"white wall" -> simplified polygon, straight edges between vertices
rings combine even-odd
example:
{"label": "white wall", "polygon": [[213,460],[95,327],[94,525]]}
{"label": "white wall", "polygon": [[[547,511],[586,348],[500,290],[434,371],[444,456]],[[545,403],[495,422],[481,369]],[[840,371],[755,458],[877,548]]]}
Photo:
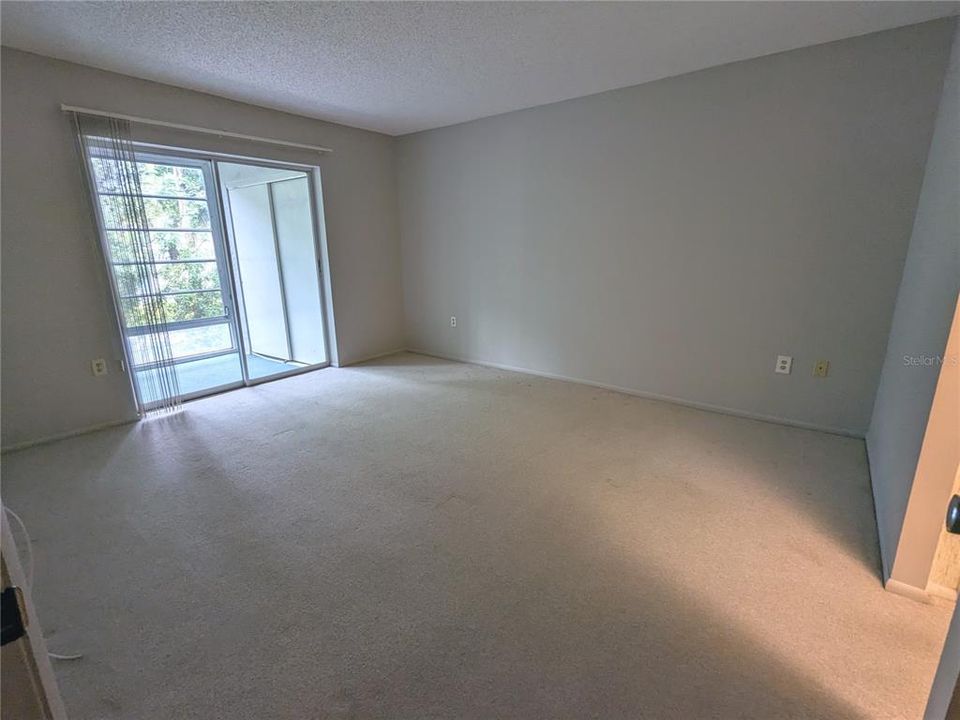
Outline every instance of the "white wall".
{"label": "white wall", "polygon": [[[64,103],[333,147],[334,153],[319,158],[313,153],[169,131],[139,131],[143,140],[320,165],[340,359],[344,364],[403,345],[394,153],[394,140],[386,136],[273,111],[194,92],[2,48],[2,313],[2,443],[4,447],[89,427],[134,418],[135,410],[127,379],[119,373],[120,338],[111,314],[106,276],[96,246],[95,232],[81,180],[70,121],[58,108]],[[112,359],[110,375],[93,378],[88,361],[99,356]]]}
{"label": "white wall", "polygon": [[[57,107],[63,102],[332,146],[336,152],[320,158],[340,360],[346,363],[403,346],[403,302],[408,346],[439,354],[504,364],[856,433],[866,429],[932,129],[951,31],[948,20],[773,56],[393,140],[383,136],[3,48],[2,55],[2,235],[2,439],[3,447],[135,416],[127,381],[117,370],[121,351],[68,121]],[[312,154],[210,137],[143,129],[141,139],[297,162],[316,160]],[[402,203],[403,293],[398,274],[397,185]],[[778,352],[796,356],[793,376],[771,373]],[[113,360],[110,376],[93,378],[88,360],[103,356]],[[822,356],[833,362],[829,380],[812,379],[811,363]]]}
{"label": "white wall", "polygon": [[[858,434],[866,431],[933,127],[952,30],[952,21],[941,21],[724,66],[639,86],[400,138],[398,161],[404,298],[408,347],[441,355],[513,366]],[[796,358],[792,376],[774,375],[772,366],[779,352]],[[812,366],[819,357],[832,361],[829,379],[812,378]]]}
{"label": "white wall", "polygon": [[328,361],[322,329],[323,313],[313,230],[308,180],[304,177],[274,182],[271,187],[276,236],[283,279],[283,288],[293,360],[301,363],[316,364]]}
{"label": "white wall", "polygon": [[290,359],[292,349],[289,345],[274,226],[268,185],[264,183],[228,189],[230,222],[233,232],[233,244],[239,283],[238,293],[247,336],[248,349],[252,352],[286,360]]}
{"label": "white wall", "polygon": [[[891,329],[867,442],[885,578],[890,577],[940,369],[936,364],[913,364],[904,358],[933,358],[943,356],[960,288],[960,38],[960,32],[955,37],[926,168]],[[905,578],[922,577],[918,587],[925,586],[928,568],[904,568]]]}

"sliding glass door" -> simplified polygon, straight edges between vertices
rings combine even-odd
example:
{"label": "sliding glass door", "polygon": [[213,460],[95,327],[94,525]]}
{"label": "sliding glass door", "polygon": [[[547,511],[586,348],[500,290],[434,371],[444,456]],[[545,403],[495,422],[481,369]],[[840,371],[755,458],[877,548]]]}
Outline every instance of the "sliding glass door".
{"label": "sliding glass door", "polygon": [[311,181],[307,173],[296,169],[245,164],[218,162],[217,167],[227,220],[227,231],[236,281],[240,329],[248,378],[253,381],[291,373],[301,369],[326,365],[328,359],[317,246],[312,205]]}
{"label": "sliding glass door", "polygon": [[143,285],[144,274],[151,273],[161,294],[169,342],[176,368],[180,393],[186,399],[244,383],[227,258],[220,224],[211,162],[158,154],[137,153],[137,166],[152,249],[152,262],[143,263],[143,257],[134,251],[130,229],[122,227],[122,193],[111,185],[110,165],[94,155],[91,159],[98,208],[130,363],[140,405],[147,410],[160,399],[159,362],[153,350],[158,343],[144,309],[148,291]]}
{"label": "sliding glass door", "polygon": [[[171,357],[181,397],[187,399],[329,365],[312,178],[307,171],[294,167],[229,163],[184,153],[136,152],[136,176],[139,180],[149,237],[149,253],[135,246],[133,229],[124,227],[123,202],[127,196],[115,176],[117,165],[93,152],[89,157],[96,208],[135,391],[140,408],[146,411],[159,404],[165,393],[162,364],[171,360],[157,357],[160,352]],[[164,319],[162,326],[153,325],[146,305],[159,295]]]}

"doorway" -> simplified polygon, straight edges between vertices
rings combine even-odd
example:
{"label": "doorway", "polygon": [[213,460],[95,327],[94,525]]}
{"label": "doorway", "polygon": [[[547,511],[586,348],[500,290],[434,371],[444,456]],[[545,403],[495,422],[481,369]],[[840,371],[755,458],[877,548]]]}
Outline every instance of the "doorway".
{"label": "doorway", "polygon": [[[156,348],[159,342],[168,343],[181,399],[188,400],[330,365],[324,292],[313,172],[309,167],[253,162],[230,162],[187,152],[146,149],[136,151],[136,168],[141,186],[151,249],[149,260],[136,252],[118,206],[124,201],[122,189],[113,186],[109,163],[95,154],[90,157],[96,211],[123,338],[126,362],[141,413],[159,406],[167,391]],[[152,324],[142,306],[146,302],[145,274],[149,274],[151,287],[159,288],[165,321],[162,327]]]}
{"label": "doorway", "polygon": [[300,369],[327,364],[328,356],[324,331],[322,293],[319,273],[320,259],[317,254],[308,174],[297,170],[218,161],[217,165],[236,285],[243,356],[247,381],[257,381],[282,375]]}

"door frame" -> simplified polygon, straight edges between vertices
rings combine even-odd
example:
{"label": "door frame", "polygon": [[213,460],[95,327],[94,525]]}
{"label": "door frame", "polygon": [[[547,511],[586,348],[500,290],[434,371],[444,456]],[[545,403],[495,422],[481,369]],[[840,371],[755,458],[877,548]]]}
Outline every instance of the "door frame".
{"label": "door frame", "polygon": [[[134,142],[136,162],[142,161],[199,168],[203,173],[207,205],[210,212],[210,227],[220,283],[220,293],[226,314],[226,321],[231,337],[232,349],[196,355],[173,361],[174,366],[198,360],[236,353],[242,357],[242,349],[236,309],[235,286],[229,272],[228,244],[218,208],[213,162],[209,159],[185,157],[176,152],[140,152]],[[181,400],[186,401],[244,387],[242,376],[240,380],[181,395]],[[177,328],[200,327],[219,323],[203,321],[194,322],[187,321],[175,323]],[[155,402],[144,405],[147,411],[156,407],[161,403]]]}
{"label": "door frame", "polygon": [[[229,297],[228,322],[235,350],[240,356],[242,378],[238,381],[183,395],[180,399],[187,401],[302,374],[338,364],[332,293],[323,211],[320,167],[315,165],[185,148],[135,141],[133,145],[136,159],[145,158],[180,160],[183,165],[203,168],[205,184],[205,193],[211,218],[211,230],[216,248],[218,241],[224,255],[216,254],[222,292],[227,278],[226,293]],[[235,290],[238,280],[235,276],[232,250],[225,231],[226,217],[217,161],[304,172],[308,181],[311,218],[323,330],[327,357],[325,362],[302,367],[295,367],[283,372],[259,378],[251,378],[238,323],[241,316]],[[135,367],[122,313],[119,288],[112,268],[104,223],[97,190],[94,170],[91,166],[88,171],[91,180],[89,192],[114,303],[114,308],[124,356],[124,367],[139,416],[158,406],[159,402],[143,403],[135,376]]]}
{"label": "door frame", "polygon": [[[223,215],[222,222],[225,228],[228,222],[232,224],[232,217],[226,217],[229,200],[220,178],[220,162],[294,171],[304,173],[308,186],[308,196],[310,200],[311,226],[313,237],[314,262],[317,274],[319,299],[325,346],[327,356],[325,362],[299,367],[293,367],[288,370],[259,378],[250,378],[246,353],[241,352],[245,386],[252,386],[325,368],[333,364],[335,338],[332,320],[332,290],[329,283],[328,264],[325,245],[324,224],[317,201],[320,196],[319,167],[287,162],[245,158],[219,153],[200,153],[212,159],[217,190],[221,201],[218,206]],[[230,255],[230,265],[235,289],[242,287],[237,261],[234,253],[232,237],[225,236],[227,251]],[[271,221],[275,224],[272,190],[267,189],[271,210]],[[283,276],[280,268],[278,251],[278,271],[282,289]],[[238,303],[238,314],[243,312]],[[276,230],[274,226],[274,236],[276,241]],[[283,297],[284,307],[287,300]],[[241,348],[244,341],[240,338]],[[289,345],[289,328],[287,328]]]}
{"label": "door frame", "polygon": [[[225,319],[231,334],[231,340],[236,352],[241,352],[238,343],[239,336],[236,326],[236,316],[231,279],[224,275],[226,245],[220,218],[213,180],[213,162],[200,157],[187,157],[174,150],[156,146],[141,150],[141,144],[134,143],[135,160],[140,161],[197,168],[204,174],[205,197],[210,215],[210,231],[213,241],[220,282],[221,298],[227,315]],[[113,299],[116,320],[120,334],[126,372],[139,417],[161,405],[161,401],[144,402],[135,374],[139,369],[155,367],[157,363],[135,364],[130,339],[131,335],[142,334],[128,332],[122,312],[122,297],[113,266],[106,227],[100,202],[100,194],[97,188],[97,176],[91,161],[100,154],[94,153],[89,154],[90,200],[93,207],[99,240]],[[196,392],[180,395],[183,402],[244,386],[242,379]],[[229,353],[226,351],[199,355],[173,362],[174,365]],[[181,328],[198,327],[217,323],[205,322],[189,323],[179,324]]]}
{"label": "door frame", "polygon": [[38,710],[43,713],[45,720],[67,720],[67,715],[49,655],[46,643],[33,600],[29,579],[25,574],[11,528],[7,510],[0,506],[0,541],[2,564],[10,584],[20,589],[25,618],[24,635],[13,643],[6,646],[12,652],[19,652],[19,661],[32,681]]}
{"label": "door frame", "polygon": [[[217,161],[222,161],[263,167],[294,170],[306,173],[310,186],[310,206],[313,224],[315,255],[318,259],[319,287],[327,347],[327,363],[314,365],[309,369],[319,369],[329,366],[340,367],[338,338],[335,315],[333,281],[330,265],[323,197],[322,171],[318,164],[283,160],[208,150],[202,150],[142,141],[136,141],[134,145],[147,151],[154,150],[183,157],[214,161],[215,170]],[[215,171],[218,195],[221,191],[218,176]],[[250,384],[260,384],[255,381]]]}

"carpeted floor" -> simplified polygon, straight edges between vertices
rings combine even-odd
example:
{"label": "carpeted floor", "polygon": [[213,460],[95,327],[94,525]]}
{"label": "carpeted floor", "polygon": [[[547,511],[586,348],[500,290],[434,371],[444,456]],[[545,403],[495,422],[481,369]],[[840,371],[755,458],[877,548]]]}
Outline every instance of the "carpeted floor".
{"label": "carpeted floor", "polygon": [[36,540],[36,598],[52,651],[85,653],[84,659],[56,665],[71,718],[163,719],[468,718],[919,718],[949,619],[948,608],[922,605],[883,591],[863,442],[694,410],[565,383],[402,353],[357,368],[327,369],[190,403],[183,413],[11,454],[3,457],[3,500],[24,517]]}

